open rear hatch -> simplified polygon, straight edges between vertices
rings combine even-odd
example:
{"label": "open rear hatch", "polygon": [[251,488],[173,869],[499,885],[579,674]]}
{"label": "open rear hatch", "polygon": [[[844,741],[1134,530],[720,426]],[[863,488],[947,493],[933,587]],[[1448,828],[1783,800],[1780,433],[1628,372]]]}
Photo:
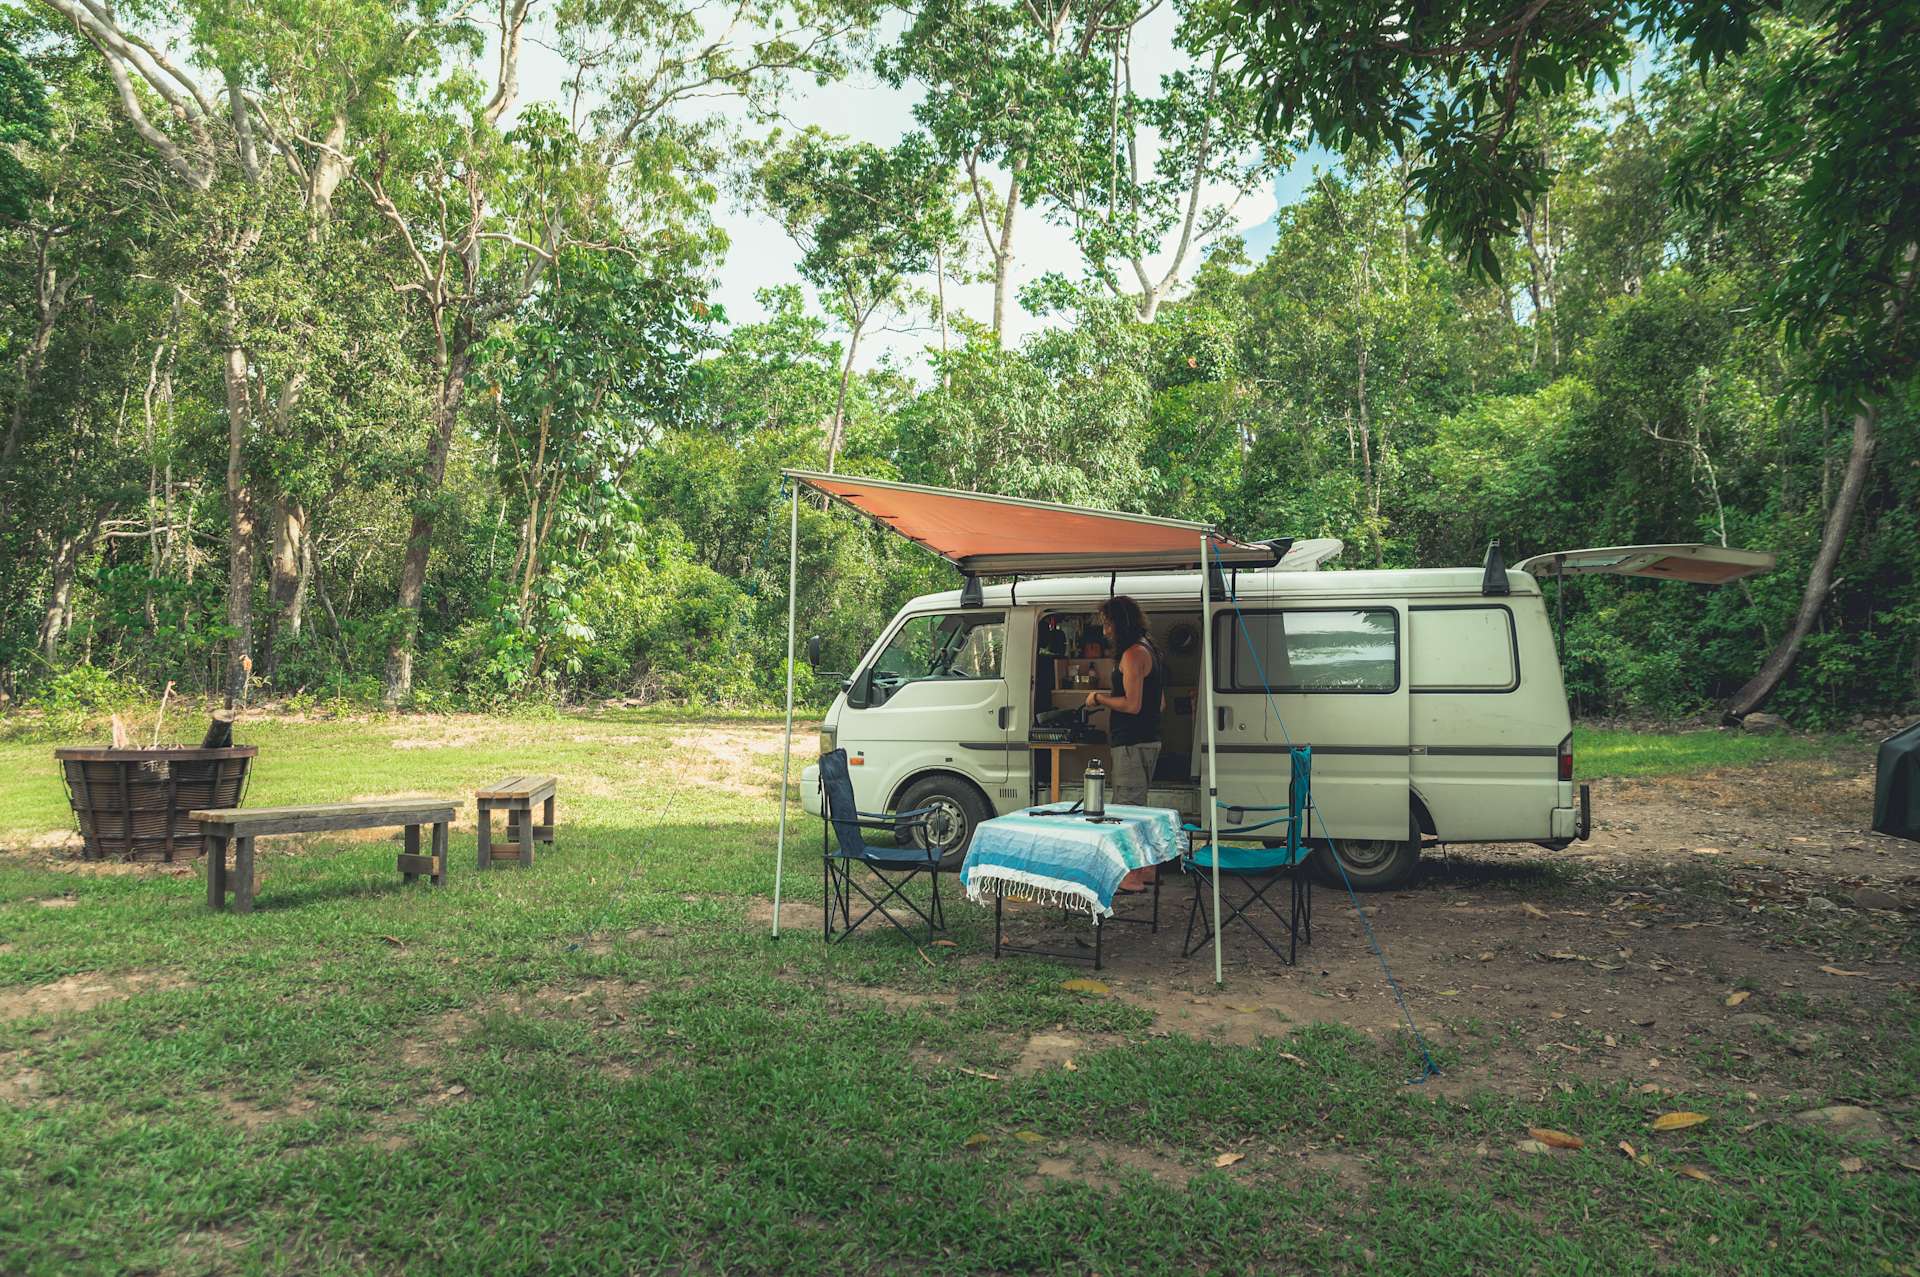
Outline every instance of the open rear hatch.
{"label": "open rear hatch", "polygon": [[1587,548],[1533,555],[1517,564],[1515,569],[1540,579],[1550,576],[1610,575],[1684,581],[1706,585],[1720,585],[1771,570],[1778,562],[1773,553],[1698,543]]}

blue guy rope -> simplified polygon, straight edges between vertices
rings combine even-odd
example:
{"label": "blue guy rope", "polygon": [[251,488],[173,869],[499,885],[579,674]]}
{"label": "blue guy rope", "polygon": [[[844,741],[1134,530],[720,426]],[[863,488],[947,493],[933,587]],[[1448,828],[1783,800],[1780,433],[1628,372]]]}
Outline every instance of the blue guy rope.
{"label": "blue guy rope", "polygon": [[[1355,914],[1362,926],[1370,947],[1378,960],[1406,1024],[1420,1050],[1423,1063],[1421,1075],[1408,1081],[1410,1085],[1424,1083],[1428,1077],[1440,1075],[1441,1071],[1432,1056],[1428,1043],[1418,1028],[1399,983],[1393,973],[1367,917],[1358,902],[1357,895],[1341,859],[1335,838],[1318,803],[1312,803],[1309,810],[1319,814],[1320,827],[1328,842],[1332,862],[1339,873]],[[1273,692],[1245,622],[1234,586],[1229,584],[1228,593],[1242,641],[1253,660],[1262,688],[1267,709],[1277,723],[1288,746],[1294,746],[1290,735],[1274,701]],[[1216,548],[1212,551],[1217,566],[1223,568]],[[1223,569],[1222,580],[1228,579]]]}

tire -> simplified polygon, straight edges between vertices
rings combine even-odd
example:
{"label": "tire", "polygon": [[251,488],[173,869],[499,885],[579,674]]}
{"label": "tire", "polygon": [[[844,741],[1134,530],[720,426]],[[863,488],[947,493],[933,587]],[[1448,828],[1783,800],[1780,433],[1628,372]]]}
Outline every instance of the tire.
{"label": "tire", "polygon": [[[1346,872],[1345,877],[1356,891],[1380,891],[1400,885],[1410,877],[1419,859],[1420,847],[1418,826],[1410,819],[1408,840],[1337,840],[1341,862]],[[1332,848],[1322,841],[1314,852],[1314,865],[1317,877],[1327,885],[1340,886],[1343,881],[1339,866],[1335,865]]]}
{"label": "tire", "polygon": [[904,841],[913,846],[926,848],[930,842],[941,850],[941,869],[957,870],[963,861],[975,827],[993,815],[986,800],[970,782],[952,775],[932,775],[916,781],[905,790],[896,809],[906,811],[929,807],[937,809],[929,816],[930,825],[909,831]]}

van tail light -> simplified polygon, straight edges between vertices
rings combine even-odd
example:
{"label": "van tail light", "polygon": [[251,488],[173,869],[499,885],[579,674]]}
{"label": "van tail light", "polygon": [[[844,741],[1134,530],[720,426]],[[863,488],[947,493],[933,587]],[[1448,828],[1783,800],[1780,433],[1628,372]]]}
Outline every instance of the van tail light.
{"label": "van tail light", "polygon": [[1558,779],[1562,782],[1572,782],[1574,775],[1574,764],[1571,732],[1560,743],[1558,749]]}

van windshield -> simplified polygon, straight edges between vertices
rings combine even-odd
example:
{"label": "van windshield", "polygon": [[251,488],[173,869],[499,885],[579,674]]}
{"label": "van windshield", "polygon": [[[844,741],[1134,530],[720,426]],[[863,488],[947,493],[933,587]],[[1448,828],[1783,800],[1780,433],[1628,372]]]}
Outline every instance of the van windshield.
{"label": "van windshield", "polygon": [[1001,677],[1005,645],[1005,614],[976,612],[920,615],[907,619],[872,664],[872,704],[882,703],[906,684],[929,679],[980,679]]}

